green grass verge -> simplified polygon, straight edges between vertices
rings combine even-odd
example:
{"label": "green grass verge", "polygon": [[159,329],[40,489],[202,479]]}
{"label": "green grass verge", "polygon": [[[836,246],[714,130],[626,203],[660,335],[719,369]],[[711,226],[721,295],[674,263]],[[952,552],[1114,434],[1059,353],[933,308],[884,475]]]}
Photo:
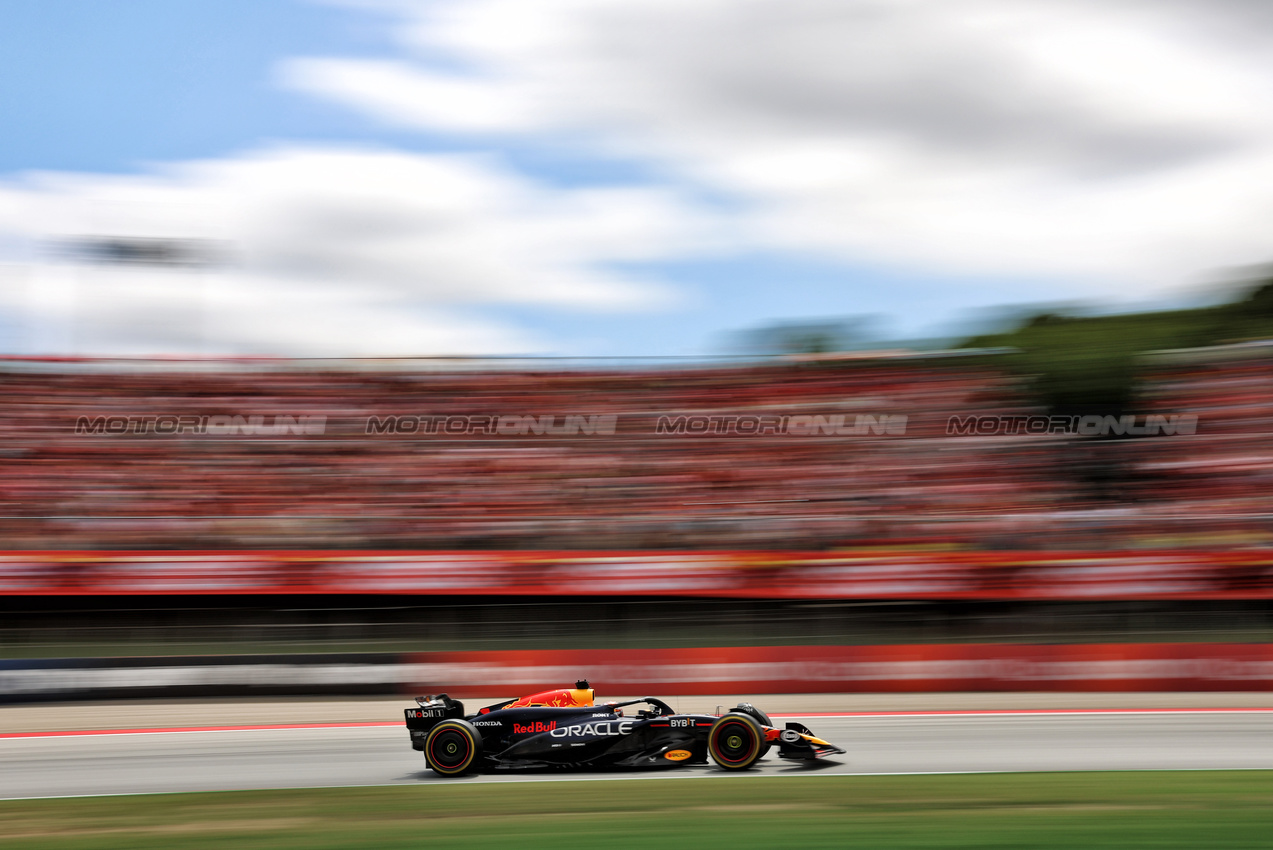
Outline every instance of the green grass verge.
{"label": "green grass verge", "polygon": [[764,777],[474,785],[462,782],[375,788],[238,792],[0,802],[0,847],[47,848],[295,848],[303,850],[346,848],[585,848],[816,848],[1191,848],[1267,848],[1273,845],[1273,772],[1064,773],[871,777],[836,776]]}

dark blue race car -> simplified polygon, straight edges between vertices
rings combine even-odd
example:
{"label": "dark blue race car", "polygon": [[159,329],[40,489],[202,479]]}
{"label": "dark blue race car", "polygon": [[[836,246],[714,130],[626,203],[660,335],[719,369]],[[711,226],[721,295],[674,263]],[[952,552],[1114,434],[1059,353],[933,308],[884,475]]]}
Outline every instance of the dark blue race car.
{"label": "dark blue race car", "polygon": [[810,760],[846,751],[817,737],[804,725],[791,721],[779,730],[762,711],[745,702],[723,714],[680,714],[656,697],[597,705],[588,681],[579,681],[573,689],[553,690],[484,707],[466,716],[463,703],[444,694],[417,698],[417,707],[404,710],[413,749],[423,751],[429,767],[441,776],[458,776],[474,770],[510,770],[592,766],[650,768],[706,763],[709,758],[724,770],[746,770],[776,745],[780,759]]}

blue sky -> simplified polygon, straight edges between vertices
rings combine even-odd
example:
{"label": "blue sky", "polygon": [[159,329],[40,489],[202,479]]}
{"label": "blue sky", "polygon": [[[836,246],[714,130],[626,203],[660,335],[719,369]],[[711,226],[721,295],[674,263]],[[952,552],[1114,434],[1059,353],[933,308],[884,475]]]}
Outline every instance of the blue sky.
{"label": "blue sky", "polygon": [[0,41],[0,113],[13,131],[0,135],[0,172],[47,170],[133,173],[150,163],[219,156],[271,139],[369,140],[384,137],[383,129],[347,111],[282,90],[273,80],[275,63],[293,54],[330,52],[373,56],[393,49],[385,22],[345,8],[295,0],[133,0],[117,4],[78,0],[59,0],[55,3],[11,3],[4,5]]}
{"label": "blue sky", "polygon": [[[1132,49],[1164,67],[1215,70],[1179,97],[1145,98],[1135,76],[1109,89],[1098,77],[1046,61],[1051,42],[997,55],[977,44],[1002,44],[996,27],[967,30],[987,8],[1012,24],[1012,5],[986,0],[920,19],[846,16],[857,4],[754,5],[755,21],[699,5],[620,3],[583,16],[555,2],[389,3],[384,8],[284,0],[137,0],[116,4],[63,0],[55,3],[8,3],[0,16],[0,198],[12,218],[0,218],[0,245],[40,244],[116,227],[111,198],[120,197],[119,234],[212,239],[247,230],[242,256],[269,260],[235,267],[232,290],[271,292],[266,309],[287,310],[308,288],[345,290],[311,320],[344,331],[267,337],[235,310],[260,312],[248,296],[226,302],[192,349],[207,353],[375,353],[378,322],[396,323],[390,353],[515,352],[580,355],[703,354],[723,350],[728,333],[779,321],[873,315],[893,338],[946,334],[995,305],[1093,300],[1169,303],[1227,265],[1264,260],[1269,240],[1250,224],[1268,194],[1237,188],[1239,176],[1270,172],[1272,131],[1246,114],[1259,90],[1240,88],[1267,70],[1262,47],[1188,35],[1179,25],[1207,13],[1203,4],[1148,23],[1161,42],[1137,42],[1145,24],[1082,3],[1058,20],[1025,20],[1082,46],[1103,33],[1116,49],[1083,63],[1096,66]],[[457,198],[378,224],[377,240],[296,259],[316,244],[342,240],[342,231],[290,231],[314,200],[291,183],[260,199],[261,157],[313,161],[313,150],[351,166],[312,175],[332,204],[351,204],[360,227],[397,204],[381,192],[368,212],[360,169],[427,167],[439,185],[458,173]],[[25,281],[23,293],[1,304],[11,351],[44,351],[68,344],[57,322],[89,322],[80,289],[94,270],[41,267],[14,272],[7,279]],[[177,342],[128,317],[154,296],[114,275],[99,285],[119,287],[118,311],[82,346],[158,353]],[[443,245],[415,251],[386,235],[449,214],[473,223],[463,236],[474,263]],[[214,203],[238,210],[233,221],[183,223],[184,210]],[[894,47],[889,63],[853,59],[856,38]],[[284,242],[256,244],[260,223],[243,224],[255,209]],[[386,271],[373,254],[390,243],[401,256]],[[1034,89],[1004,87],[1015,62]],[[135,198],[156,180],[163,185],[163,203]],[[498,245],[499,268],[479,262],[487,244]],[[191,163],[213,164],[221,176],[190,176]],[[1210,221],[1188,212],[1189,206],[1217,210]],[[432,238],[428,229],[406,241],[417,247]],[[62,224],[87,207],[86,224]]]}

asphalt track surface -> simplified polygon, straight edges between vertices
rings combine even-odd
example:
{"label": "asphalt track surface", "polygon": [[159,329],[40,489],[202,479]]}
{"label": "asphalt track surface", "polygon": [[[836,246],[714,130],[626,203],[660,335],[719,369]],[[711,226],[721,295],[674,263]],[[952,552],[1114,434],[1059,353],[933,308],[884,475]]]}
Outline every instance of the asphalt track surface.
{"label": "asphalt track surface", "polygon": [[405,729],[398,723],[319,724],[186,730],[149,730],[7,734],[0,737],[0,799],[168,792],[408,784],[619,779],[642,777],[757,776],[1103,770],[1273,769],[1273,709],[1169,710],[924,712],[817,715],[774,715],[774,721],[796,716],[819,735],[848,749],[848,754],[809,765],[778,760],[773,752],[754,770],[729,775],[714,766],[680,766],[660,771],[516,773],[441,779],[425,768],[422,755],[411,749]]}

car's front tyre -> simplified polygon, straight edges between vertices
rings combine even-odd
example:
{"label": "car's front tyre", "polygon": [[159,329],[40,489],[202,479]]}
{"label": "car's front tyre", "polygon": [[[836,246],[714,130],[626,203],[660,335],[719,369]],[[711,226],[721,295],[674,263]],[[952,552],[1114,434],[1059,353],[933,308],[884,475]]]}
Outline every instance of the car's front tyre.
{"label": "car's front tyre", "polygon": [[751,767],[761,756],[765,748],[765,735],[757,721],[747,714],[739,713],[729,713],[719,718],[713,725],[708,735],[707,748],[712,759],[720,766],[728,770],[742,770]]}
{"label": "car's front tyre", "polygon": [[[746,714],[752,717],[763,726],[774,727],[774,724],[768,715],[756,707],[749,703],[741,703],[734,708],[730,709],[730,713],[741,713]],[[767,742],[762,745],[759,758],[763,758],[769,752],[771,745]]]}
{"label": "car's front tyre", "polygon": [[470,722],[460,719],[443,720],[431,729],[426,739],[424,750],[428,766],[439,775],[449,777],[458,776],[468,771],[477,763],[482,751],[482,738],[480,733]]}

